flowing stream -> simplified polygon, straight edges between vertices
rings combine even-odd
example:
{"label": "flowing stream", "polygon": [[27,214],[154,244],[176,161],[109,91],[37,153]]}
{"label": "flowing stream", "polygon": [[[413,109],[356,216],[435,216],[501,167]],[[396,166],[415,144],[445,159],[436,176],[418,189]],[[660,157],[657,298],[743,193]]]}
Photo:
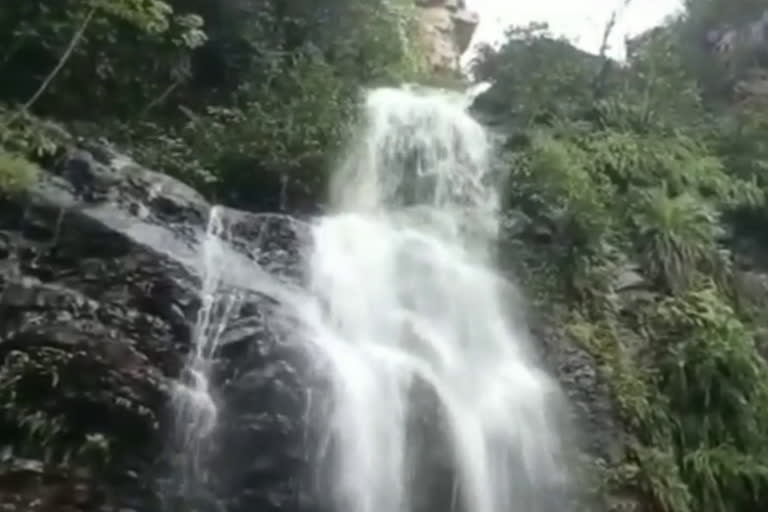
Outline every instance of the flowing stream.
{"label": "flowing stream", "polygon": [[189,357],[186,369],[186,381],[177,385],[176,396],[177,421],[186,451],[187,470],[199,474],[205,473],[201,456],[202,444],[212,434],[217,422],[218,411],[210,389],[209,379],[212,365],[222,334],[241,298],[235,288],[224,286],[226,271],[232,263],[232,253],[227,245],[229,232],[225,227],[222,207],[213,207],[210,212],[207,229],[200,248],[201,266],[200,308],[193,332],[193,351]]}
{"label": "flowing stream", "polygon": [[[434,492],[419,483],[427,477],[418,470],[424,452],[414,439],[412,417],[420,412],[415,397],[419,388],[439,413],[426,438],[440,439],[441,458],[450,468],[450,508],[467,512],[523,512],[561,510],[550,503],[567,482],[559,425],[560,398],[557,386],[535,363],[525,328],[516,324],[518,304],[509,300],[511,285],[494,273],[493,262],[499,204],[498,181],[489,164],[490,146],[486,131],[465,112],[463,99],[440,93],[397,89],[376,89],[367,94],[364,119],[335,175],[331,187],[332,212],[312,222],[303,289],[281,290],[279,283],[258,279],[258,292],[278,295],[283,306],[297,322],[297,335],[317,357],[332,389],[322,415],[313,415],[325,435],[316,461],[318,477],[328,482],[332,512],[418,512],[421,493]],[[222,326],[239,297],[216,292],[222,269],[233,266],[220,260],[221,225],[214,211],[204,252],[203,304],[196,331],[197,348],[188,369],[193,377],[184,392],[190,439],[207,435],[216,423],[216,410],[208,389],[208,363],[215,354]]]}

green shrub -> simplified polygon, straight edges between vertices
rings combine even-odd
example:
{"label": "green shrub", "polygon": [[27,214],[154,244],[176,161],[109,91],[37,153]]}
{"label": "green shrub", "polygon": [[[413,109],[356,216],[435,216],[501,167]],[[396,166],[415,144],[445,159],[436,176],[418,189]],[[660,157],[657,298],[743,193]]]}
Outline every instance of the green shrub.
{"label": "green shrub", "polygon": [[689,193],[685,193],[674,197],[669,196],[666,187],[643,191],[638,194],[638,203],[634,209],[633,222],[638,253],[642,257],[651,276],[658,279],[673,291],[681,290],[690,284],[698,271],[713,272],[717,270],[720,262],[716,239],[722,233],[717,214],[712,208],[699,197]]}
{"label": "green shrub", "polygon": [[0,194],[13,194],[22,192],[28,188],[35,182],[38,172],[37,166],[26,159],[20,156],[4,151],[0,148]]}
{"label": "green shrub", "polygon": [[755,345],[753,334],[710,282],[678,298],[670,298],[661,303],[652,321],[657,338],[659,373],[659,390],[666,396],[682,475],[689,487],[696,503],[694,510],[709,511],[761,510],[768,504],[768,449],[765,442],[768,426],[768,366]]}
{"label": "green shrub", "polygon": [[556,138],[549,131],[539,131],[532,135],[529,147],[518,156],[506,186],[508,203],[525,206],[532,214],[548,219],[563,228],[568,227],[581,246],[593,245],[606,233],[612,222],[608,209],[614,192],[609,182],[591,173],[589,167],[590,155],[569,140]]}
{"label": "green shrub", "polygon": [[592,133],[585,141],[584,147],[594,158],[595,172],[607,174],[622,192],[627,192],[630,187],[654,187],[663,181],[672,193],[680,193],[686,191],[712,196],[720,195],[728,185],[729,179],[720,160],[703,145],[686,136],[679,134],[670,136],[659,132],[645,134],[631,131],[603,130]]}

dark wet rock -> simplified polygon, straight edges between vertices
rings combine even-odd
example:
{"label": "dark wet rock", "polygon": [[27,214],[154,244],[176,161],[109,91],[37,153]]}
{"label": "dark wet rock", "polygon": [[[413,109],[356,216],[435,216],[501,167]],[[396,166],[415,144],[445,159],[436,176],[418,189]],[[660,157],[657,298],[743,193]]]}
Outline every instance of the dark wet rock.
{"label": "dark wet rock", "polygon": [[559,324],[555,319],[543,316],[535,320],[534,335],[541,344],[542,352],[551,370],[556,376],[566,397],[570,416],[567,423],[570,434],[574,435],[572,446],[575,450],[572,473],[579,483],[581,495],[576,497],[573,506],[565,510],[622,511],[638,511],[642,505],[641,496],[636,490],[610,489],[605,488],[607,474],[614,470],[626,460],[627,451],[632,439],[621,420],[609,385],[599,374],[597,360],[554,327]]}
{"label": "dark wet rock", "polygon": [[[183,493],[176,464],[184,450],[174,443],[173,393],[192,345],[193,328],[200,305],[201,248],[211,207],[198,193],[178,181],[135,164],[104,145],[88,143],[66,155],[24,199],[0,200],[0,510],[157,512],[165,510],[283,510],[299,494],[295,477],[301,463],[303,388],[289,355],[299,353],[275,337],[278,330],[267,322],[278,304],[265,296],[248,293],[232,323],[223,333],[224,350],[215,365],[216,393],[224,426],[210,441],[210,474],[206,481],[189,484]],[[298,279],[297,223],[285,217],[228,212],[235,227],[230,245],[248,261],[270,262],[283,280]],[[233,290],[239,276],[231,274]]]}
{"label": "dark wet rock", "polygon": [[532,223],[531,219],[521,211],[517,210],[510,210],[503,215],[501,221],[502,232],[506,238],[514,238],[519,236],[526,232],[530,227]]}

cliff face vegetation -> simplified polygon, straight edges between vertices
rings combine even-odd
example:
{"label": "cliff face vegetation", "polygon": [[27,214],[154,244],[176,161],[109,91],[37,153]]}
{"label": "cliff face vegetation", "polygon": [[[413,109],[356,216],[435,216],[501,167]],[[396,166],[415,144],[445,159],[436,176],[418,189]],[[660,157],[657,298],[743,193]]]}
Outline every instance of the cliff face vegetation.
{"label": "cliff face vegetation", "polygon": [[627,433],[623,454],[604,461],[604,489],[638,489],[649,501],[642,508],[669,512],[761,510],[768,502],[768,468],[765,450],[768,427],[768,382],[765,357],[766,239],[765,111],[758,107],[764,100],[754,82],[766,63],[765,6],[760,2],[689,1],[682,16],[632,42],[628,62],[623,66],[580,51],[549,36],[541,25],[512,29],[507,42],[498,50],[486,48],[474,66],[477,77],[493,84],[476,102],[475,111],[503,134],[502,167],[509,175],[505,195],[511,218],[524,220],[506,257],[514,259],[531,295],[562,333],[596,358],[599,374],[609,386]]}
{"label": "cliff face vegetation", "polygon": [[[3,417],[0,428],[13,441],[0,476],[0,500],[24,510],[158,510],[163,499],[147,491],[167,468],[159,459],[170,381],[180,373],[181,355],[189,349],[188,321],[195,311],[194,278],[135,241],[135,232],[105,225],[115,212],[74,210],[112,192],[118,214],[135,217],[136,203],[150,202],[146,225],[182,222],[199,228],[210,201],[257,211],[312,212],[322,209],[326,172],[357,111],[360,88],[413,81],[440,85],[462,83],[450,70],[435,72],[421,42],[419,6],[407,0],[140,0],[51,0],[3,3],[0,10],[0,390]],[[768,114],[765,110],[768,42],[764,1],[688,0],[683,15],[631,42],[626,64],[581,52],[537,25],[510,29],[502,47],[482,49],[473,66],[474,78],[491,84],[472,109],[500,138],[496,164],[505,177],[502,264],[512,268],[539,316],[566,391],[585,408],[593,446],[588,461],[600,510],[668,512],[738,512],[768,508],[767,254]],[[232,336],[219,379],[228,386],[234,429],[219,456],[230,461],[244,447],[270,447],[285,456],[278,466],[242,457],[213,477],[230,510],[284,510],[298,507],[291,474],[301,464],[293,452],[300,443],[296,425],[283,419],[302,410],[295,373],[271,344],[245,349],[244,332]],[[143,164],[180,181],[133,166],[118,170],[101,145],[82,147],[96,138],[108,139]],[[267,397],[279,387],[290,410],[254,410],[243,409],[254,381]],[[75,421],[82,410],[104,421]]]}

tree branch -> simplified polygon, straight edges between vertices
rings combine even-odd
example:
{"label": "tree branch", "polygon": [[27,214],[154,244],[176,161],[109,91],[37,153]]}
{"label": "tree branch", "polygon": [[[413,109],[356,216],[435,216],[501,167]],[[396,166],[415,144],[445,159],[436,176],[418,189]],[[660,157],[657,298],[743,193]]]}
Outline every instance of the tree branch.
{"label": "tree branch", "polygon": [[623,0],[622,5],[613,11],[605,27],[600,48],[599,55],[603,62],[600,70],[594,82],[594,94],[595,98],[599,98],[602,94],[605,86],[605,82],[611,65],[611,59],[607,57],[607,53],[609,46],[609,41],[618,19],[620,12],[626,9],[633,0]]}
{"label": "tree branch", "polygon": [[183,83],[183,79],[181,78],[176,80],[161,93],[161,95],[154,99],[140,112],[139,117],[143,117],[151,110],[158,105],[162,103]]}
{"label": "tree branch", "polygon": [[20,113],[27,112],[47,89],[59,73],[71,56],[81,39],[84,33],[91,21],[95,13],[96,8],[92,7],[84,19],[71,39],[64,53],[56,65],[33,95],[22,107]]}

